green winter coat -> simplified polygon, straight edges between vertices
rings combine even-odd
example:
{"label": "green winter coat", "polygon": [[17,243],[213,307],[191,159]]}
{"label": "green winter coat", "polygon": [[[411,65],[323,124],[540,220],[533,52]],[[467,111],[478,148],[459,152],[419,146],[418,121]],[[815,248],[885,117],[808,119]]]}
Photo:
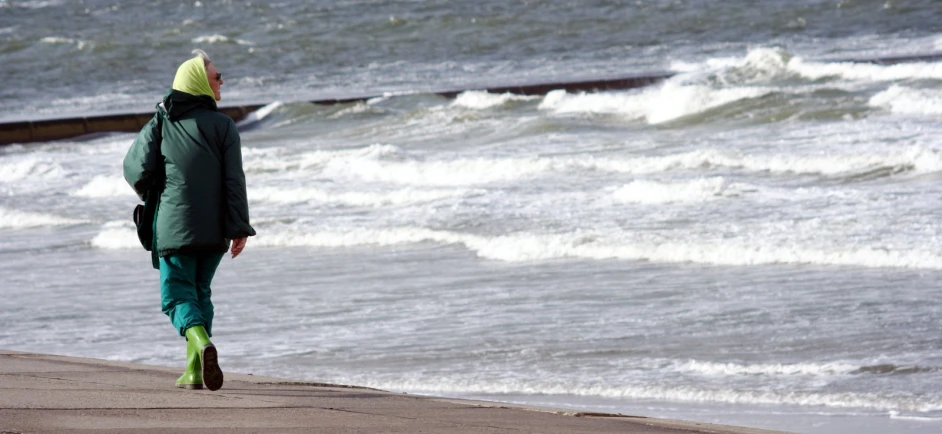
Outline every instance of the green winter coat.
{"label": "green winter coat", "polygon": [[[255,231],[250,224],[244,174],[242,164],[240,137],[232,119],[217,111],[215,99],[204,95],[196,96],[172,89],[164,99],[155,116],[142,129],[132,144],[124,160],[124,177],[141,199],[145,199],[149,191],[162,185],[155,223],[155,255],[162,257],[179,253],[227,252],[230,240],[255,235]],[[166,173],[165,184],[162,177],[161,163]]]}

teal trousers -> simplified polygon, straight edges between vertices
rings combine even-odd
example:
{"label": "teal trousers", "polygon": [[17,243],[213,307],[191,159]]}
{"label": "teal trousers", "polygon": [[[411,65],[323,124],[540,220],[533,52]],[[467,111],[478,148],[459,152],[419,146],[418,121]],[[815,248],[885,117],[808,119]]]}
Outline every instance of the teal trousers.
{"label": "teal trousers", "polygon": [[212,325],[214,310],[211,298],[211,283],[216,270],[224,254],[220,253],[206,253],[208,254],[172,255],[160,258],[159,264],[162,310],[169,318],[181,336],[185,336],[186,329],[199,325],[203,325],[208,335],[212,336]]}

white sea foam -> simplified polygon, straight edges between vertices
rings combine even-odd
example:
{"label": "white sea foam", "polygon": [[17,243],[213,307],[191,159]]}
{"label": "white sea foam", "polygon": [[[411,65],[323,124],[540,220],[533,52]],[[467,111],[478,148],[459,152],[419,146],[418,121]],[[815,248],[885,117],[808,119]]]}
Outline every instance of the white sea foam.
{"label": "white sea foam", "polygon": [[[721,167],[757,172],[835,175],[853,175],[879,169],[928,173],[942,171],[942,153],[935,150],[915,147],[893,153],[874,153],[801,155],[795,154],[752,155],[732,151],[706,149],[660,156],[618,157],[601,158],[589,155],[560,157],[460,158],[450,160],[424,161],[415,158],[396,146],[376,144],[365,148],[336,151],[315,151],[285,158],[277,148],[246,154],[246,170],[251,171],[313,171],[324,177],[337,180],[351,178],[366,181],[414,185],[443,186],[475,185],[523,179],[553,172],[596,171],[637,174],[647,174],[683,170],[699,170]],[[690,200],[691,196],[681,199],[684,194],[691,195],[696,188],[708,193],[712,187],[724,188],[714,180],[682,186],[664,187],[675,189],[673,200]],[[626,187],[626,191],[619,193],[619,200],[640,202],[644,199],[631,198],[631,190],[643,187],[639,184]]]}
{"label": "white sea foam", "polygon": [[481,184],[493,182],[512,180],[545,171],[551,165],[551,161],[526,158],[497,159],[493,158],[463,158],[445,161],[420,161],[413,159],[399,148],[391,145],[374,145],[368,148],[340,154],[320,154],[328,159],[323,168],[325,176],[333,178],[344,178],[351,177],[373,182],[387,182],[403,184],[455,186]]}
{"label": "white sea foam", "polygon": [[775,91],[771,88],[729,87],[717,88],[705,85],[685,83],[681,80],[672,78],[657,86],[639,91],[604,93],[588,93],[570,94],[563,90],[554,90],[546,95],[539,108],[561,114],[576,113],[614,114],[645,121],[651,124],[659,124],[702,112],[740,100],[759,97]]}
{"label": "white sea foam", "polygon": [[798,75],[793,71],[788,70],[790,63],[797,58],[786,51],[778,48],[761,47],[749,50],[744,57],[709,58],[699,72],[711,71],[719,82],[727,84],[758,83],[766,83]]}
{"label": "white sea foam", "polygon": [[211,44],[216,43],[223,42],[227,42],[231,39],[223,35],[217,34],[213,34],[211,35],[203,35],[192,39],[191,42],[196,44],[205,43]]}
{"label": "white sea foam", "polygon": [[942,417],[928,417],[922,416],[906,415],[900,414],[900,412],[896,410],[888,411],[890,419],[907,420],[917,421],[924,422],[942,422]]}
{"label": "white sea foam", "polygon": [[833,265],[884,268],[942,269],[942,257],[937,252],[913,250],[902,251],[868,247],[845,249],[825,249],[817,247],[738,244],[731,242],[721,244],[715,243],[667,242],[659,244],[594,244],[573,249],[569,256],[598,259],[620,259],[678,263],[686,262],[719,265],[741,266],[748,265],[793,264]]}
{"label": "white sea foam", "polygon": [[807,62],[798,57],[794,57],[787,64],[788,69],[795,72],[808,79],[815,80],[831,77],[847,80],[868,81],[891,81],[913,79],[942,79],[942,63],[937,62],[931,63],[904,63],[892,65],[880,65],[864,63],[842,62]]}
{"label": "white sea foam", "polygon": [[39,9],[48,7],[61,5],[65,3],[63,0],[18,0],[9,2],[5,1],[0,2],[0,7],[13,7],[35,9]]}
{"label": "white sea foam", "polygon": [[[672,69],[682,73],[664,82],[657,96],[647,91],[615,104],[596,101],[561,101],[549,106],[558,111],[594,111],[623,113],[635,118],[642,118],[651,123],[658,123],[744,98],[754,97],[773,92],[794,92],[793,84],[780,85],[797,79],[806,81],[839,80],[847,83],[876,82],[922,79],[942,80],[942,62],[917,62],[888,65],[848,62],[822,62],[808,61],[779,49],[769,48],[758,48],[749,51],[746,56],[739,58],[713,58],[701,63],[673,62]],[[936,91],[914,89],[894,84],[887,90],[872,97],[869,102],[871,106],[884,107],[895,113],[903,114],[936,116],[942,112],[942,99]],[[637,101],[649,97],[639,112]]]}
{"label": "white sea foam", "polygon": [[285,104],[281,101],[275,101],[264,106],[250,113],[243,119],[238,122],[236,126],[242,127],[259,121],[270,115],[274,111]]}
{"label": "white sea foam", "polygon": [[91,246],[104,249],[126,249],[141,248],[141,244],[137,236],[135,228],[131,222],[121,221],[113,221],[103,225],[102,231],[91,240]]}
{"label": "white sea foam", "polygon": [[534,100],[540,98],[539,96],[530,96],[518,95],[510,93],[497,94],[489,93],[485,91],[466,91],[459,94],[451,104],[452,106],[456,106],[474,109],[486,109],[504,105],[512,101],[525,101]]}
{"label": "white sea foam", "polygon": [[86,41],[62,37],[45,37],[39,40],[41,43],[52,44],[60,44],[75,45],[79,51],[83,49],[90,44]]}
{"label": "white sea foam", "polygon": [[483,380],[479,378],[460,378],[438,377],[432,380],[427,378],[378,381],[370,378],[352,378],[351,382],[385,390],[406,391],[429,394],[548,395],[569,395],[623,399],[710,403],[811,406],[838,408],[859,408],[886,411],[926,412],[942,410],[942,399],[930,397],[903,396],[875,393],[835,392],[785,391],[731,389],[714,389],[691,386],[675,386],[655,384],[635,385],[618,385],[610,381],[602,382],[532,381],[517,379]]}
{"label": "white sea foam", "polygon": [[627,203],[638,203],[647,204],[681,202],[700,202],[714,199],[723,196],[729,184],[723,177],[712,177],[680,182],[667,183],[645,180],[637,180],[618,188],[612,193],[616,201]]}
{"label": "white sea foam", "polygon": [[704,64],[694,64],[683,62],[674,62],[672,70],[684,72],[666,80],[660,85],[624,92],[567,94],[564,90],[555,90],[547,94],[539,108],[560,113],[588,113],[621,115],[631,119],[643,120],[651,124],[658,124],[700,113],[738,101],[760,97],[783,89],[773,85],[775,80],[792,74],[787,68],[787,57],[777,49],[754,49],[743,58],[729,59],[712,59]]}
{"label": "white sea foam", "polygon": [[916,249],[894,250],[868,247],[827,249],[802,245],[781,246],[770,244],[750,244],[739,242],[665,242],[657,244],[644,242],[614,242],[592,233],[543,234],[521,233],[497,236],[484,236],[414,227],[397,227],[384,229],[356,229],[319,231],[299,230],[271,230],[258,237],[258,244],[271,247],[294,246],[338,247],[372,245],[385,246],[399,244],[419,243],[460,244],[484,258],[510,262],[517,262],[566,258],[640,260],[670,263],[695,263],[734,266],[789,264],[838,265],[879,268],[942,269],[942,256],[937,252]]}
{"label": "white sea foam", "polygon": [[856,370],[859,366],[847,363],[807,363],[785,364],[754,364],[724,363],[690,360],[672,363],[672,368],[683,373],[696,373],[705,375],[726,377],[735,375],[798,376],[830,376],[850,373]]}
{"label": "white sea foam", "polygon": [[875,95],[869,100],[869,105],[876,107],[883,107],[888,109],[894,113],[912,115],[939,116],[942,112],[942,93],[936,90],[926,90],[910,88],[894,84],[886,90]]}
{"label": "white sea foam", "polygon": [[337,119],[349,115],[354,115],[364,113],[381,113],[383,109],[375,106],[375,105],[359,102],[338,111],[328,116],[327,119]]}
{"label": "white sea foam", "polygon": [[59,164],[36,156],[27,156],[24,158],[16,158],[9,161],[0,161],[0,182],[9,182],[20,181],[29,178],[30,180],[43,179],[54,179],[63,177],[66,172]]}
{"label": "white sea foam", "polygon": [[312,151],[297,155],[285,155],[285,150],[281,148],[243,148],[244,168],[245,172],[266,172],[279,171],[308,170],[314,168],[319,168],[331,160],[337,158],[345,158],[349,151]]}
{"label": "white sea foam", "polygon": [[397,96],[415,95],[418,91],[408,90],[406,91],[389,91],[383,92],[381,96],[371,98],[366,101],[366,104],[373,105],[381,103],[386,101]]}
{"label": "white sea foam", "polygon": [[355,206],[367,206],[374,207],[425,202],[448,197],[460,196],[466,193],[466,190],[449,190],[441,189],[425,190],[409,188],[386,192],[333,192],[316,188],[280,188],[265,187],[249,189],[249,200],[260,202],[275,203],[296,203],[313,201],[327,203],[337,203]]}
{"label": "white sea foam", "polygon": [[886,167],[898,167],[922,173],[934,172],[942,169],[942,154],[936,151],[919,147],[915,147],[893,154],[850,154],[800,155],[790,154],[768,155],[748,155],[737,152],[712,149],[705,149],[682,153],[651,157],[625,158],[621,159],[584,157],[557,159],[548,166],[556,168],[569,166],[616,172],[644,174],[678,170],[717,167],[737,168],[755,172],[761,172],[834,175],[846,174]]}
{"label": "white sea foam", "polygon": [[73,219],[51,214],[28,212],[0,208],[0,228],[7,229],[16,229],[77,224],[84,222],[81,220]]}
{"label": "white sea foam", "polygon": [[81,188],[73,193],[74,196],[94,198],[105,197],[134,196],[134,191],[121,176],[101,175],[95,177],[89,182]]}
{"label": "white sea foam", "polygon": [[829,78],[853,81],[891,81],[913,79],[942,79],[942,62],[916,62],[885,65],[857,62],[836,62],[808,61],[800,56],[795,56],[783,49],[764,47],[749,50],[745,56],[712,58],[700,63],[676,61],[671,64],[671,70],[686,73],[703,73],[712,72],[717,79],[728,84],[737,83],[760,83],[795,77],[813,81]]}

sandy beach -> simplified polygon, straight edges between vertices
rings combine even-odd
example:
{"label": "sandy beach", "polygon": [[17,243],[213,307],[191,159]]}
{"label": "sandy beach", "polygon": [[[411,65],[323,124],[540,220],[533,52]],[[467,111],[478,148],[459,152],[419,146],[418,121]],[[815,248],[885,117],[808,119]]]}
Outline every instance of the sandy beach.
{"label": "sandy beach", "polygon": [[[758,2],[607,1],[599,2],[237,0],[192,2],[0,0],[0,349],[11,349],[0,361],[0,431],[233,429],[436,432],[474,431],[587,432],[689,429],[671,420],[817,434],[942,434],[942,176],[942,8],[932,0],[893,1],[773,0]],[[217,106],[236,117],[251,225],[257,232],[238,259],[224,258],[212,282],[212,337],[229,377],[220,394],[169,389],[186,359],[185,342],[161,308],[159,279],[130,219],[139,198],[122,175],[124,159],[142,120],[150,118],[194,48],[207,52],[224,83]],[[574,417],[500,406],[527,406],[639,417]],[[641,87],[608,87],[631,77],[659,78]],[[321,382],[360,388],[310,386]]]}
{"label": "sandy beach", "polygon": [[492,433],[515,432],[568,433],[691,433],[771,434],[775,431],[601,413],[578,413],[552,409],[401,394],[361,387],[297,381],[248,375],[227,374],[224,388],[218,392],[181,390],[173,387],[175,371],[169,368],[100,360],[0,350],[0,430],[5,433],[94,431],[99,432],[265,432],[403,432]]}

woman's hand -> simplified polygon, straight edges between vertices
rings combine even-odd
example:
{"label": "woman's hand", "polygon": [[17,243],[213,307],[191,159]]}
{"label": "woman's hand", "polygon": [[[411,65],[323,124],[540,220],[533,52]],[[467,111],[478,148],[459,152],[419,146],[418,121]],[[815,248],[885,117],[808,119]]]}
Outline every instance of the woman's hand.
{"label": "woman's hand", "polygon": [[231,258],[235,258],[241,253],[245,246],[247,241],[247,237],[232,239],[231,252]]}

